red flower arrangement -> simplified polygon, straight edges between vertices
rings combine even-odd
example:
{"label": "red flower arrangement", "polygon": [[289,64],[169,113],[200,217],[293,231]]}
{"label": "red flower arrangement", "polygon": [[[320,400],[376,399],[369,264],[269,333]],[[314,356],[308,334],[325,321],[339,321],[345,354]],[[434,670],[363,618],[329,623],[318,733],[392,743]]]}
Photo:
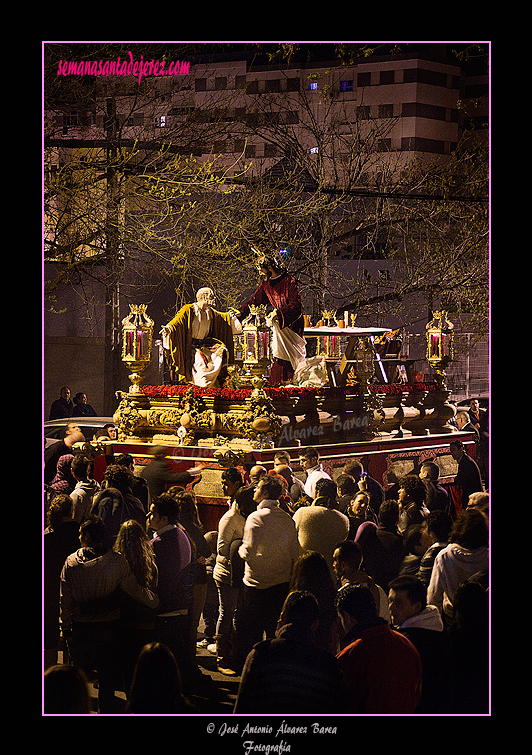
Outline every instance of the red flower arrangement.
{"label": "red flower arrangement", "polygon": [[[187,384],[183,385],[141,386],[142,393],[151,398],[164,398],[176,396],[183,396],[192,388],[194,397],[198,398],[208,396],[228,400],[244,400],[251,395],[252,388],[227,388],[211,387],[205,388]],[[349,386],[344,388],[283,386],[271,387],[265,386],[264,391],[273,399],[278,399],[311,396],[339,397],[348,394],[356,394],[360,392],[360,386]],[[415,383],[411,385],[405,384],[369,384],[369,392],[390,395],[418,390],[425,391],[432,391],[437,389],[437,383]]]}

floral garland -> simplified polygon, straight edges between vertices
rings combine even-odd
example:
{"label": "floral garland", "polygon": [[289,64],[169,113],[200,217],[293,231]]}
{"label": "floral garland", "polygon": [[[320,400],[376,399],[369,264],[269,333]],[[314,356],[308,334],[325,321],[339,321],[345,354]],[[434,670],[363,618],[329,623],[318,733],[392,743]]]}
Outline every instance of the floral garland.
{"label": "floral garland", "polygon": [[[194,398],[207,397],[219,398],[223,400],[244,400],[251,396],[252,388],[201,387],[185,384],[182,385],[141,386],[142,393],[151,398],[161,398],[183,396],[192,388]],[[264,386],[265,393],[273,399],[282,399],[298,397],[315,396],[333,397],[356,394],[360,393],[360,386],[348,386],[344,388],[282,386],[272,387]],[[418,391],[432,391],[438,388],[437,383],[415,383],[413,384],[372,384],[368,386],[370,392],[385,395],[395,395],[400,393]]]}
{"label": "floral garland", "polygon": [[151,398],[160,398],[180,396],[184,396],[192,389],[194,398],[207,397],[215,397],[227,400],[243,399],[248,398],[251,394],[251,389],[235,389],[215,387],[203,387],[187,384],[176,385],[144,386],[141,389],[143,394]]}
{"label": "floral garland", "polygon": [[437,383],[430,383],[422,382],[424,383],[402,384],[370,384],[368,387],[370,392],[388,395],[394,395],[399,393],[419,391],[424,391],[428,392],[436,390],[438,386]]}

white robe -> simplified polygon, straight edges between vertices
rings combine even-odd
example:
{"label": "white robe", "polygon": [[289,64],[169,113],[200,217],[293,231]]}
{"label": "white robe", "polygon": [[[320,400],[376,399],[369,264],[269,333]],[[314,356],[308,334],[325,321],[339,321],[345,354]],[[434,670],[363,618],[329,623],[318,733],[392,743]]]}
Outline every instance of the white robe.
{"label": "white robe", "polygon": [[305,361],[306,355],[306,340],[300,336],[288,327],[280,328],[277,318],[272,318],[270,321],[272,329],[272,336],[271,347],[273,357],[289,362],[295,371],[301,363]]}
{"label": "white robe", "polygon": [[[223,344],[216,343],[213,347],[204,346],[195,348],[192,369],[193,383],[201,387],[209,387],[215,384],[222,366],[224,354],[227,350]],[[192,321],[191,330],[192,340],[204,340],[208,335],[211,323],[211,312],[209,308],[201,309],[198,305],[194,304],[195,315]],[[233,335],[242,332],[242,326],[238,319],[231,315],[231,320]],[[162,343],[164,349],[170,349],[169,337],[163,334]]]}

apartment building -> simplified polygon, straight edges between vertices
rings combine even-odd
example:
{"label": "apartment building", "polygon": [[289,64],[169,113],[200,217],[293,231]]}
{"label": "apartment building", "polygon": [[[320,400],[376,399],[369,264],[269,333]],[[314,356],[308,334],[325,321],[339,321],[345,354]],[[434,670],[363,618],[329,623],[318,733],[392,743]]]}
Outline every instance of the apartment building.
{"label": "apartment building", "polygon": [[[169,133],[201,113],[207,140],[195,144],[196,155],[219,155],[223,166],[235,174],[242,169],[242,161],[251,166],[249,170],[255,175],[271,169],[295,145],[307,152],[310,164],[322,150],[328,161],[338,161],[353,145],[372,134],[372,150],[401,156],[404,164],[417,155],[449,155],[457,145],[462,124],[458,105],[461,83],[459,64],[408,56],[403,59],[366,61],[351,67],[341,67],[333,62],[309,68],[248,67],[245,60],[191,65],[188,81],[180,83],[165,81],[161,83],[160,102],[152,102],[145,111],[128,118],[131,129],[142,122],[145,132],[164,137],[163,128]],[[221,121],[225,124],[225,132],[213,126]]]}
{"label": "apartment building", "polygon": [[244,158],[254,174],[270,169],[296,143],[312,156],[324,150],[328,159],[338,158],[338,144],[333,155],[332,139],[336,136],[348,150],[349,138],[359,140],[378,129],[372,148],[376,151],[401,154],[405,163],[417,155],[449,155],[458,143],[464,123],[464,112],[459,106],[473,89],[477,99],[487,97],[487,76],[477,78],[472,86],[463,74],[459,60],[415,53],[402,53],[392,57],[363,58],[353,66],[342,66],[335,60],[308,67],[254,66],[245,58],[191,63],[188,75],[143,79],[139,85],[134,79],[98,79],[100,101],[90,108],[52,115],[56,126],[53,136],[69,147],[79,138],[103,145],[108,133],[110,98],[114,101],[116,127],[124,145],[136,139],[150,142],[169,139],[176,148],[191,149],[196,156],[219,155],[224,167],[234,174],[243,167],[235,159]]}

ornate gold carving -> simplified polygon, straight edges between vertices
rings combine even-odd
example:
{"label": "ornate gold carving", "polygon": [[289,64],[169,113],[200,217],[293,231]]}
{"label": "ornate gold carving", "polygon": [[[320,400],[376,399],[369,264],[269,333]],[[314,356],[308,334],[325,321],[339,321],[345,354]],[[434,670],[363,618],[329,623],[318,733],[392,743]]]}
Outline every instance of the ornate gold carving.
{"label": "ornate gold carving", "polygon": [[270,397],[263,390],[262,381],[254,378],[251,395],[243,400],[226,403],[207,396],[195,397],[193,385],[184,396],[169,397],[165,400],[155,401],[143,395],[141,400],[129,393],[118,392],[116,397],[122,399],[114,416],[120,440],[162,434],[185,446],[208,442],[212,445],[234,441],[252,448],[271,447],[281,428],[281,420],[277,415]]}
{"label": "ornate gold carving", "polygon": [[235,467],[243,463],[244,459],[244,450],[234,450],[228,447],[222,447],[217,449],[213,453],[214,458],[222,468],[226,468]]}

